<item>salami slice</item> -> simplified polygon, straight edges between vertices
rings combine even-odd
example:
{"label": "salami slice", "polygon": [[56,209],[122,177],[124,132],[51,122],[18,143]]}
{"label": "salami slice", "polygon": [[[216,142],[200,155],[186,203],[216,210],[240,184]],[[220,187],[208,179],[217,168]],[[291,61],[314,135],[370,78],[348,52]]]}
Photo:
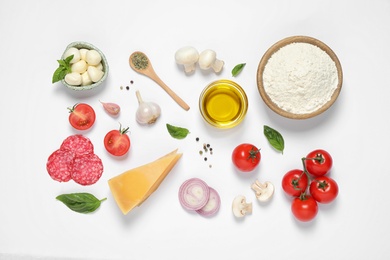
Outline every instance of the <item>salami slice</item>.
{"label": "salami slice", "polygon": [[93,154],[86,154],[75,157],[71,177],[76,183],[83,185],[90,185],[96,183],[100,178],[103,172],[103,165],[101,159],[97,155],[92,153]]}
{"label": "salami slice", "polygon": [[75,156],[75,155],[72,151],[58,149],[58,150],[54,151],[49,157],[46,166],[47,170],[52,179],[53,179],[60,182],[68,182],[71,178],[71,174],[73,171],[73,164]]}
{"label": "salami slice", "polygon": [[79,155],[90,154],[94,153],[94,147],[90,139],[80,134],[75,134],[77,135],[72,135],[66,138],[61,145],[60,149],[62,150],[66,150],[73,151],[76,155],[77,156]]}

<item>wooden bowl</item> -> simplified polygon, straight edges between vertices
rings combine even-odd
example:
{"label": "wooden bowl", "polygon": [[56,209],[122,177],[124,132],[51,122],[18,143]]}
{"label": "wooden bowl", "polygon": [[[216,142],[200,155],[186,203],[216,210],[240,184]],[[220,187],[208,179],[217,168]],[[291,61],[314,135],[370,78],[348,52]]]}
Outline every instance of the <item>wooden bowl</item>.
{"label": "wooden bowl", "polygon": [[[328,109],[336,100],[341,90],[342,84],[343,79],[342,70],[339,60],[336,55],[327,45],[320,41],[314,38],[305,36],[293,36],[281,40],[276,43],[269,48],[265,53],[262,58],[259,64],[257,74],[257,83],[259,92],[263,100],[269,108],[281,116],[293,119],[305,119],[313,117],[318,115],[322,113]],[[312,112],[308,113],[293,113],[285,110],[278,106],[270,97],[267,93],[264,88],[263,81],[263,76],[264,70],[269,60],[274,53],[278,51],[283,47],[293,43],[306,43],[314,45],[325,51],[334,62],[336,66],[337,71],[338,83],[336,88],[328,101],[316,110]]]}

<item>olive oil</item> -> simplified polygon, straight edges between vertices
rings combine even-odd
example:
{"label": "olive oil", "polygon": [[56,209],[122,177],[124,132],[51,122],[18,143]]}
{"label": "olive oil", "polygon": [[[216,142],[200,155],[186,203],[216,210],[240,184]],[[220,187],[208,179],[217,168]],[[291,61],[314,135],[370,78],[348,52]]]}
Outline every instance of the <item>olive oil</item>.
{"label": "olive oil", "polygon": [[203,90],[200,99],[200,108],[202,115],[207,122],[212,125],[219,128],[230,128],[239,124],[244,117],[247,111],[247,98],[245,93],[239,85],[229,80],[220,80],[212,83]]}

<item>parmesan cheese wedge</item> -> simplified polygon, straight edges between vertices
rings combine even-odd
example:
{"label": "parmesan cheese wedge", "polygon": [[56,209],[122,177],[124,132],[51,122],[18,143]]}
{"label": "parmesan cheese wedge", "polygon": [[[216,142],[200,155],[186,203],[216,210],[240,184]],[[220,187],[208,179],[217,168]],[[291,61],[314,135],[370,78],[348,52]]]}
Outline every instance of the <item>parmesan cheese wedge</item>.
{"label": "parmesan cheese wedge", "polygon": [[152,162],[127,171],[115,177],[111,178],[108,182],[111,192],[117,204],[124,215],[125,215],[137,206],[140,206],[159,186],[175,165],[182,155],[181,153],[177,153],[177,149]]}

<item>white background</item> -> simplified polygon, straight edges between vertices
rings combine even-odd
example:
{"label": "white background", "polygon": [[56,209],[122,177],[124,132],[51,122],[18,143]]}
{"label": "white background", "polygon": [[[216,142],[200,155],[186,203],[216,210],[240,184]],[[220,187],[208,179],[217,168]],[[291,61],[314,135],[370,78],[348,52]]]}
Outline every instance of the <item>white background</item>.
{"label": "white background", "polygon": [[[241,0],[155,1],[44,1],[2,0],[0,4],[1,137],[0,148],[0,259],[313,259],[384,259],[390,257],[388,243],[390,236],[388,147],[390,143],[388,117],[390,109],[389,94],[390,50],[390,4],[389,0],[319,1],[290,0],[258,1]],[[337,54],[343,68],[344,82],[338,101],[325,113],[309,120],[292,120],[278,116],[265,105],[257,91],[256,74],[261,57],[273,43],[292,35],[307,35],[323,41]],[[69,124],[67,108],[78,102],[86,102],[93,106],[98,119],[92,129],[82,133],[93,141],[96,153],[102,158],[105,169],[103,176],[95,185],[83,187],[72,182],[60,183],[53,181],[46,172],[46,160],[67,136],[77,133]],[[340,194],[332,205],[321,205],[316,219],[309,223],[296,222],[290,211],[290,199],[283,194],[280,183],[285,171],[301,167],[301,158],[316,147],[326,149],[333,155],[334,165],[331,175],[339,184]],[[109,192],[107,180],[124,171],[154,160],[176,148],[183,153],[183,157],[154,194],[141,206],[124,217]],[[110,74],[104,86],[98,90],[81,94],[69,91],[59,83],[51,85],[51,77],[66,46],[72,41],[87,41],[97,46],[106,54],[110,67]],[[249,100],[249,110],[243,123],[234,129],[221,131],[205,125],[198,110],[198,95],[208,83],[221,78],[233,79],[245,89]],[[178,202],[177,191],[182,182],[191,177],[201,178],[218,191],[222,201],[220,212],[211,219],[185,211]],[[198,71],[187,76],[174,60],[175,50],[186,45],[194,46],[200,51],[210,48],[225,62],[224,70],[219,75]],[[132,71],[128,65],[128,56],[135,50],[145,51],[163,81],[181,96],[192,108],[187,112],[182,109],[153,81]],[[235,146],[243,142],[251,142],[261,147],[262,160],[258,169],[250,174],[241,174],[232,167],[230,156]],[[89,191],[98,197],[107,199],[95,213],[86,215],[75,213],[55,199],[58,194]],[[103,148],[103,137],[109,130],[118,128],[119,122],[131,129],[131,152],[124,158],[112,158]],[[141,127],[135,122],[136,89],[140,90],[144,100],[159,102],[163,116],[151,127]],[[273,198],[267,205],[258,203],[250,186],[255,179],[272,181],[277,187]],[[268,125],[280,131],[285,138],[286,146],[283,156],[270,147],[262,132],[263,125]],[[231,211],[231,201],[238,194],[245,195],[253,205],[253,213],[240,220],[235,219]],[[184,140],[173,139],[165,129],[167,123],[188,128],[192,133]],[[118,118],[112,118],[103,110],[99,100],[118,103],[123,110]],[[198,153],[203,142],[210,143],[215,152],[206,164]],[[237,63],[247,63],[240,76],[232,78],[230,71]],[[119,89],[128,85],[131,90]]]}

